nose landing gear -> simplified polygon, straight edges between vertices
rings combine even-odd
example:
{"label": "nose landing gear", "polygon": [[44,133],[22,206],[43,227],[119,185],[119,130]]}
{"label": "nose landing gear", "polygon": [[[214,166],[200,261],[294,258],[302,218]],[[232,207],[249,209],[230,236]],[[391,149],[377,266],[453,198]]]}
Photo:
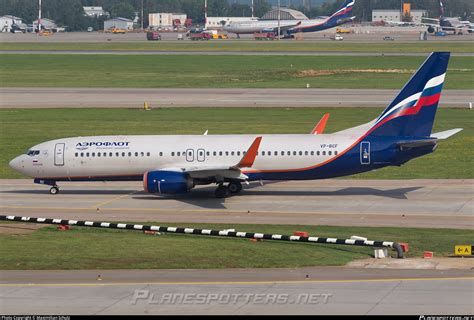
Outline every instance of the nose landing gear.
{"label": "nose landing gear", "polygon": [[56,195],[58,192],[59,194],[59,187],[57,186],[52,186],[49,191],[51,193],[49,194]]}

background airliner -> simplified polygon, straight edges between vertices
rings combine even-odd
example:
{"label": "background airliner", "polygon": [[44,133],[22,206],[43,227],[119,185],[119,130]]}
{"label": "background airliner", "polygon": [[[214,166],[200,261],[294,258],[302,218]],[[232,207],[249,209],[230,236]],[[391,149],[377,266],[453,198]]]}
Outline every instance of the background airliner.
{"label": "background airliner", "polygon": [[17,157],[10,162],[11,168],[34,178],[35,183],[51,185],[50,193],[57,194],[57,181],[107,181],[142,180],[145,191],[150,193],[169,194],[189,192],[195,185],[217,184],[216,197],[224,197],[241,191],[243,182],[259,180],[299,180],[332,178],[364,172],[388,166],[399,166],[414,158],[433,152],[439,139],[445,139],[463,129],[455,129],[433,134],[431,132],[444,80],[450,54],[445,52],[437,52],[431,54],[396,97],[376,119],[368,123],[332,134],[322,134],[328,115],[308,134],[278,135],[179,135],[157,136],[98,136],[57,139],[34,146],[27,153]]}
{"label": "background airliner", "polygon": [[445,8],[442,0],[440,0],[439,3],[440,16],[439,19],[429,18],[424,17],[422,20],[432,21],[429,23],[425,23],[422,25],[428,26],[427,32],[433,33],[440,30],[447,31],[451,31],[455,34],[462,34],[464,30],[470,33],[474,32],[474,24],[469,21],[463,21],[458,17],[445,17]]}
{"label": "background airliner", "polygon": [[[355,2],[354,0],[348,0],[343,4],[341,8],[328,18],[324,19],[294,20],[280,20],[280,32],[283,33],[310,32],[321,31],[335,27],[351,21],[356,17],[351,17],[352,9]],[[224,25],[224,30],[231,33],[242,34],[248,34],[258,32],[271,32],[278,33],[278,20],[260,20],[258,21],[232,22],[225,26]]]}

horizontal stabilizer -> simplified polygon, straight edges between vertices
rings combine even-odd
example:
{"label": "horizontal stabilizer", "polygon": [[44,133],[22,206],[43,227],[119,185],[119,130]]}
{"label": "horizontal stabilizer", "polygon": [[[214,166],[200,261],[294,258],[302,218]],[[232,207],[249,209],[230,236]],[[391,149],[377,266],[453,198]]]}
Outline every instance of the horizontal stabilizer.
{"label": "horizontal stabilizer", "polygon": [[446,139],[463,130],[463,128],[455,128],[457,129],[453,129],[445,131],[432,134],[431,137],[434,138],[441,140]]}

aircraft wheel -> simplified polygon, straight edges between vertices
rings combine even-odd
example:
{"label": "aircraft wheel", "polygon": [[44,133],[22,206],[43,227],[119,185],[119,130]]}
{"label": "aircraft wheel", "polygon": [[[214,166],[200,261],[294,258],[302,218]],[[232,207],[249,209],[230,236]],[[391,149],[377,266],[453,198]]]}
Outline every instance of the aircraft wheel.
{"label": "aircraft wheel", "polygon": [[221,185],[215,190],[215,194],[216,198],[224,198],[228,197],[229,193],[229,189],[225,186]]}
{"label": "aircraft wheel", "polygon": [[59,194],[59,188],[56,186],[52,186],[54,187],[51,187],[49,191],[51,193],[49,194],[56,195],[58,192]]}
{"label": "aircraft wheel", "polygon": [[228,188],[228,189],[231,194],[235,194],[240,192],[242,189],[242,184],[238,181],[233,181],[229,183]]}

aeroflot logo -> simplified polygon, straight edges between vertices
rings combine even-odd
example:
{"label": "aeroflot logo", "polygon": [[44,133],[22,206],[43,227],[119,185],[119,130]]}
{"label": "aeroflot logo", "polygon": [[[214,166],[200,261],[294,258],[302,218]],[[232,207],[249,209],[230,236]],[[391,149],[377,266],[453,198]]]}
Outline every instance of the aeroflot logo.
{"label": "aeroflot logo", "polygon": [[92,146],[99,147],[127,147],[129,146],[129,142],[80,142],[76,144],[76,149],[80,150],[84,150],[90,147],[94,147]]}

